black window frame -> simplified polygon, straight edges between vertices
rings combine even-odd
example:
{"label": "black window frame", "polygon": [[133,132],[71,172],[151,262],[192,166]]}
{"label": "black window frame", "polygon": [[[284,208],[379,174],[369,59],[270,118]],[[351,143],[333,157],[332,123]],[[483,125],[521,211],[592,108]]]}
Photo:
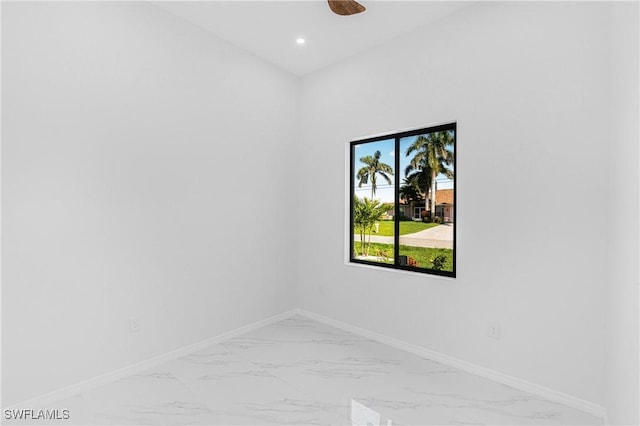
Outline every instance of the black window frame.
{"label": "black window frame", "polygon": [[[446,271],[401,265],[399,253],[400,247],[399,221],[400,211],[400,148],[400,140],[404,138],[442,131],[453,131],[453,162],[454,166],[453,187],[453,213],[454,223],[458,221],[457,184],[458,167],[457,162],[457,121],[408,131],[386,134],[368,138],[350,141],[349,158],[350,164],[349,231],[349,262],[352,263],[413,272],[447,277],[456,278],[457,236],[457,226],[454,224],[453,235],[452,271]],[[388,264],[360,259],[356,259],[354,255],[354,225],[353,221],[354,213],[355,179],[356,162],[355,153],[355,146],[390,139],[395,139],[394,173],[394,264]]]}

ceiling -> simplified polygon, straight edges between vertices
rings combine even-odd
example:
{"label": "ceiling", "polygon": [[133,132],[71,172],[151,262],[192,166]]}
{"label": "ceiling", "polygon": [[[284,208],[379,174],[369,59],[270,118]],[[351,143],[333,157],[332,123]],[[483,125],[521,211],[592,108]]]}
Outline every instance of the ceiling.
{"label": "ceiling", "polygon": [[[285,70],[297,75],[305,75],[347,57],[351,56],[429,23],[473,3],[458,1],[435,1],[359,0],[367,9],[364,13],[350,16],[338,16],[331,12],[326,1],[314,0],[288,1],[154,1],[155,5],[237,46],[247,50]],[[305,38],[304,46],[296,43],[297,38]]]}

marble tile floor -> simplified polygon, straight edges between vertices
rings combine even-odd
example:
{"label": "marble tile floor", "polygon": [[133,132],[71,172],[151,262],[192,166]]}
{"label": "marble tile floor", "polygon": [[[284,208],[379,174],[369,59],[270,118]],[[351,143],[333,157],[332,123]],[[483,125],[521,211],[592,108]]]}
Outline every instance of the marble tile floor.
{"label": "marble tile floor", "polygon": [[[298,315],[220,343],[146,371],[80,394],[44,408],[69,409],[70,420],[33,421],[29,424],[100,425],[389,425],[601,425],[602,420],[580,411],[396,349]],[[6,421],[2,424],[28,424],[22,421]]]}

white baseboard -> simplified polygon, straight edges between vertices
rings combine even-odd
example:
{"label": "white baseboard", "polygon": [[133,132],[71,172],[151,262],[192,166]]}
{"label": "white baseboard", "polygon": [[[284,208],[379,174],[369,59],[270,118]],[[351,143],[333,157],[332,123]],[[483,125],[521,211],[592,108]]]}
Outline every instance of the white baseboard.
{"label": "white baseboard", "polygon": [[294,309],[181,348],[140,362],[54,391],[10,406],[4,409],[35,408],[44,407],[48,405],[131,375],[199,350],[211,345],[242,335],[259,328],[290,317],[297,314],[396,348],[483,377],[580,410],[603,419],[605,425],[609,424],[605,408],[598,404],[484,367],[435,351],[406,342],[363,328],[336,320],[302,309]]}
{"label": "white baseboard", "polygon": [[108,373],[103,374],[87,380],[17,403],[5,408],[10,409],[31,408],[36,409],[43,408],[50,404],[72,397],[78,394],[115,381],[130,375],[138,373],[161,364],[184,356],[209,346],[247,333],[256,329],[290,317],[296,314],[298,310],[294,309],[238,328],[230,331],[166,353]]}
{"label": "white baseboard", "polygon": [[603,419],[603,423],[606,418],[606,409],[601,405],[555,390],[469,362],[435,351],[406,342],[363,328],[342,322],[302,309],[295,309],[296,313],[319,322],[365,337],[410,353],[483,377],[541,397],[585,412]]}

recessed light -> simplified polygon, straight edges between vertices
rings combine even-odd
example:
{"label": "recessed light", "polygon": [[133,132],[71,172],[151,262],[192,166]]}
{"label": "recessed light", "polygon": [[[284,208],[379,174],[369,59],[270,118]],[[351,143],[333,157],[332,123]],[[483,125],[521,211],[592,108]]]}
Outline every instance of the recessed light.
{"label": "recessed light", "polygon": [[300,45],[304,45],[305,43],[305,39],[303,38],[298,38],[296,41],[297,44]]}

